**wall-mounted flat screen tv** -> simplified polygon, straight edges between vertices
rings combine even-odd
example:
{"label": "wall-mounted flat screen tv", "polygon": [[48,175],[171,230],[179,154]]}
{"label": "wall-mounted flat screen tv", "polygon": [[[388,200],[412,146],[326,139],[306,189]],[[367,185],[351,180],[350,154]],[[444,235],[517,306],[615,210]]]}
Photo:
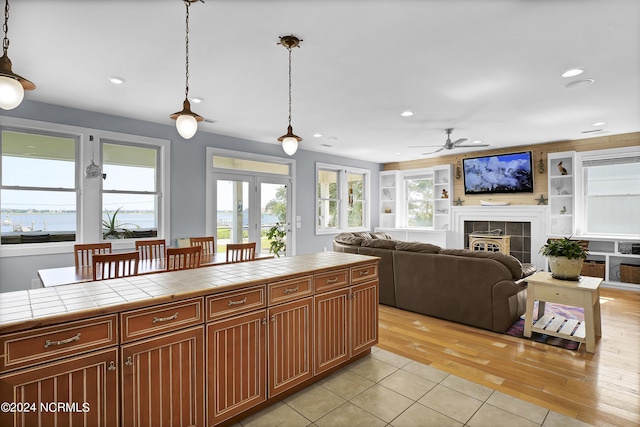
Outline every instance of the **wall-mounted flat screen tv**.
{"label": "wall-mounted flat screen tv", "polygon": [[531,151],[517,153],[468,158],[463,158],[463,166],[465,194],[469,195],[478,194],[507,193],[533,193],[532,156]]}

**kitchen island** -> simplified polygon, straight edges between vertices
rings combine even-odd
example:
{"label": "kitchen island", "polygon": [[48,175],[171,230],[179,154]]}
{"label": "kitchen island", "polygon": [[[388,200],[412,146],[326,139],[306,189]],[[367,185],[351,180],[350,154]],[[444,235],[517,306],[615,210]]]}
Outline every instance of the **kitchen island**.
{"label": "kitchen island", "polygon": [[9,410],[0,413],[0,425],[100,425],[115,426],[176,425],[211,426],[231,423],[312,383],[369,352],[378,339],[378,258],[353,254],[325,252],[314,254],[85,283],[0,294],[0,401],[9,403]]}

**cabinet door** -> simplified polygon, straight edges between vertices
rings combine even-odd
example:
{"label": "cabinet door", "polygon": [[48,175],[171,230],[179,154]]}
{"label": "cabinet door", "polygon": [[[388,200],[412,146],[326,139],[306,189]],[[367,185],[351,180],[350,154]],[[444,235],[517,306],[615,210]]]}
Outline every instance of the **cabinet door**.
{"label": "cabinet door", "polygon": [[203,342],[204,326],[199,326],[173,333],[164,334],[154,338],[129,344],[121,347],[121,365],[123,389],[122,404],[123,411],[122,416],[123,425],[128,427],[163,426],[204,426],[204,346]]}
{"label": "cabinet door", "polygon": [[351,287],[351,317],[352,321],[351,332],[351,354],[355,355],[370,348],[378,342],[378,279]]}
{"label": "cabinet door", "polygon": [[312,377],[312,353],[310,349],[312,332],[311,327],[312,298],[305,298],[268,309],[269,320],[269,352],[268,356],[269,372],[269,398]]}
{"label": "cabinet door", "polygon": [[118,403],[117,348],[112,348],[57,362],[47,363],[0,376],[0,402],[8,402],[16,405],[13,412],[0,411],[0,426],[102,426],[107,427],[119,425]]}
{"label": "cabinet door", "polygon": [[207,324],[207,422],[209,426],[215,425],[248,409],[266,400],[266,309]]}
{"label": "cabinet door", "polygon": [[314,296],[315,309],[314,314],[314,335],[315,339],[314,368],[316,375],[345,361],[350,357],[348,341],[349,315],[349,288],[337,290]]}

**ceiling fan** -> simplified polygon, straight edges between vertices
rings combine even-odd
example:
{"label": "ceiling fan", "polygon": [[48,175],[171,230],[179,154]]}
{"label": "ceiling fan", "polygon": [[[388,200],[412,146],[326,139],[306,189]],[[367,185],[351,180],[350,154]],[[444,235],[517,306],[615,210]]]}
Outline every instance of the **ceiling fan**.
{"label": "ceiling fan", "polygon": [[456,148],[467,148],[486,147],[490,145],[486,144],[462,145],[459,145],[463,143],[468,139],[466,138],[460,138],[452,142],[450,136],[453,130],[454,129],[450,128],[446,130],[447,138],[445,143],[443,146],[423,145],[419,145],[409,146],[409,148],[434,147],[441,147],[435,151],[428,153],[422,153],[423,155],[432,154],[439,152],[445,149],[450,150]]}

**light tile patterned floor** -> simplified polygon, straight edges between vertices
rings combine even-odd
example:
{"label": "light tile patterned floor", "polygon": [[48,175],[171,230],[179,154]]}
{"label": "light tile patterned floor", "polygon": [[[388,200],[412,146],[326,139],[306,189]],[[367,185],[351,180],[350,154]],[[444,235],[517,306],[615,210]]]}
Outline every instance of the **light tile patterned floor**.
{"label": "light tile patterned floor", "polygon": [[342,426],[357,427],[449,427],[490,427],[582,427],[588,425],[579,421],[444,372],[381,349],[373,347],[371,355],[359,360],[315,384],[240,421],[234,426],[255,427],[338,427]]}

